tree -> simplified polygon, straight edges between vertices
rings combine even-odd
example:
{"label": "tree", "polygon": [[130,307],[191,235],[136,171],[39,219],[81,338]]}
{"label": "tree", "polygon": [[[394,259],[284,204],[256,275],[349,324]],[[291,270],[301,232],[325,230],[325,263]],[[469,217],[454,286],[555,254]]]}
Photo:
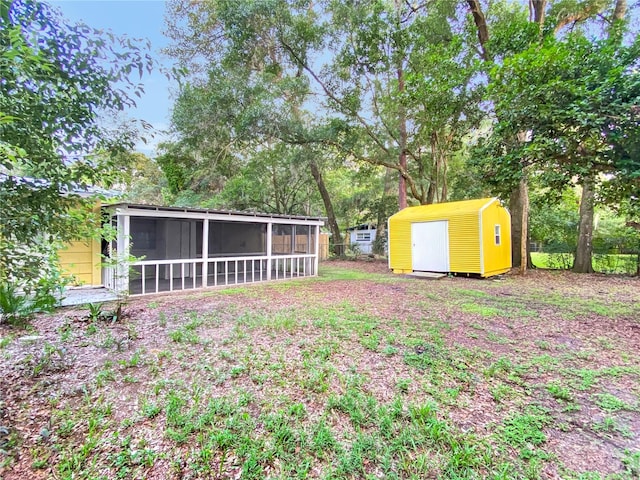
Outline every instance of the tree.
{"label": "tree", "polygon": [[[594,96],[605,95],[608,72],[613,74],[616,70],[607,70],[606,62],[621,62],[624,55],[615,60],[623,31],[621,20],[626,10],[623,1],[612,4],[596,1],[577,4],[564,1],[530,3],[532,21],[510,21],[499,15],[492,25],[492,36],[479,2],[469,1],[481,48],[481,55],[489,67],[489,94],[495,108],[497,123],[484,147],[485,167],[492,181],[512,186],[512,213],[525,205],[518,190],[525,194],[526,175],[538,176],[548,181],[547,185],[560,190],[576,175],[583,180],[583,218],[575,270],[590,270],[590,234],[588,230],[593,221],[593,189],[599,169],[590,165],[604,160],[594,160],[607,149],[609,156],[616,149],[604,146],[614,138],[604,133],[613,123],[605,110]],[[587,41],[583,31],[586,22],[596,22],[600,18],[610,18],[608,31],[618,33],[610,37],[607,44]],[[518,223],[522,215],[516,214],[512,232],[526,232]],[[514,265],[518,265],[517,251],[521,240],[514,237]],[[622,117],[629,118],[631,104],[626,103]],[[620,101],[630,93],[627,88],[625,93],[617,91]],[[629,133],[629,122],[625,121],[625,136]],[[607,7],[614,11],[611,15],[606,14]],[[521,235],[522,246],[527,241]],[[614,88],[623,86],[624,80]]]}
{"label": "tree", "polygon": [[[197,48],[211,63],[207,70],[206,81],[194,79],[183,87],[174,111],[173,122],[186,144],[192,146],[206,171],[214,172],[223,161],[236,162],[248,153],[283,143],[291,146],[292,151],[304,147],[307,155],[298,158],[304,161],[316,184],[327,214],[329,225],[335,244],[342,244],[341,235],[335,216],[331,196],[325,187],[321,153],[304,140],[309,123],[302,106],[310,91],[305,78],[300,75],[300,67],[281,46],[287,42],[295,46],[297,56],[306,56],[318,42],[319,32],[313,21],[314,12],[305,10],[303,5],[289,7],[283,2],[259,2],[251,5],[220,2],[194,6],[189,13],[190,25],[187,31],[176,29],[174,24],[170,24],[170,32],[176,42],[173,53],[179,55],[183,61],[192,61],[183,57],[184,49]],[[190,45],[189,39],[194,30],[210,45]],[[173,11],[185,14],[185,10],[179,6]]]}
{"label": "tree", "polygon": [[130,80],[130,74],[150,69],[153,61],[137,43],[125,38],[118,39],[109,33],[104,34],[82,25],[70,25],[46,4],[31,0],[0,1],[0,201],[3,205],[0,226],[0,283],[16,283],[28,293],[34,289],[53,250],[50,245],[82,235],[96,226],[97,219],[90,220],[80,207],[89,201],[75,194],[112,173],[110,155],[92,155],[101,152],[119,152],[132,147],[133,136],[107,129],[100,121],[100,114],[118,112],[133,104],[133,96],[142,93],[142,86]]}
{"label": "tree", "polygon": [[399,200],[402,206],[406,190],[414,201],[425,203],[444,200],[447,196],[447,162],[454,151],[460,147],[462,137],[478,120],[477,106],[480,96],[472,79],[477,72],[476,64],[468,52],[464,24],[455,21],[455,2],[447,0],[435,2],[428,12],[425,6],[414,8],[402,2],[296,2],[276,0],[248,5],[224,2],[193,3],[176,0],[170,7],[169,33],[174,42],[169,51],[196,71],[196,75],[184,89],[184,94],[203,88],[200,98],[216,97],[216,116],[210,108],[205,119],[201,102],[179,101],[188,113],[179,117],[205,134],[199,137],[223,151],[240,137],[231,130],[212,126],[211,122],[227,124],[251,125],[253,135],[268,133],[289,145],[315,144],[324,151],[341,156],[344,164],[358,162],[386,168],[400,177]]}
{"label": "tree", "polygon": [[302,147],[294,148],[281,143],[250,154],[245,166],[241,167],[239,173],[228,180],[219,194],[213,198],[212,207],[280,214],[309,215],[316,210],[319,202],[317,189],[313,188],[314,181],[304,159],[310,152]]}
{"label": "tree", "polygon": [[[507,60],[495,73],[496,82],[493,87],[493,96],[496,100],[496,108],[502,113],[500,124],[505,130],[530,132],[528,140],[513,147],[510,154],[512,159],[525,158],[529,169],[538,172],[548,185],[560,190],[578,178],[582,186],[579,235],[574,270],[581,272],[593,271],[591,266],[593,211],[597,186],[611,181],[631,185],[637,183],[636,170],[620,167],[628,165],[629,158],[623,146],[627,138],[635,138],[638,132],[638,124],[634,111],[640,100],[640,86],[637,70],[639,41],[627,47],[609,39],[593,42],[580,35],[572,35],[560,40],[548,39],[542,46],[529,49]],[[508,162],[510,158],[497,156]]]}

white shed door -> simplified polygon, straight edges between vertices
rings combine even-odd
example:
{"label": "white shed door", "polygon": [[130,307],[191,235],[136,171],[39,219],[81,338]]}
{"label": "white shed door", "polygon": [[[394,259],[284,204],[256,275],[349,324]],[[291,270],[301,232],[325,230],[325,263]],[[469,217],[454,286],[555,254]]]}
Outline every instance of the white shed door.
{"label": "white shed door", "polygon": [[432,221],[430,222],[412,223],[411,231],[412,251],[412,269],[416,271],[450,272],[449,260],[448,221]]}

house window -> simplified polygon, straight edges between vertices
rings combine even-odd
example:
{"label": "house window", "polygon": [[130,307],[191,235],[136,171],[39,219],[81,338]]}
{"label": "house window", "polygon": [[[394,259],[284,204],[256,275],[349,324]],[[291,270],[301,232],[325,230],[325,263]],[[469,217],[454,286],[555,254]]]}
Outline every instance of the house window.
{"label": "house window", "polygon": [[494,229],[494,233],[495,245],[498,246],[501,244],[501,229],[500,225],[495,225]]}
{"label": "house window", "polygon": [[371,241],[371,234],[367,232],[368,233],[356,233],[356,241]]}

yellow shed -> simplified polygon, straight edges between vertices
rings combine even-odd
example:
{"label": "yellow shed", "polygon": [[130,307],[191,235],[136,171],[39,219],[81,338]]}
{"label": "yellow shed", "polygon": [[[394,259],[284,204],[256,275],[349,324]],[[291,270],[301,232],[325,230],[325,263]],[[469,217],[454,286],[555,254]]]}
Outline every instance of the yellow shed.
{"label": "yellow shed", "polygon": [[482,199],[407,207],[389,218],[388,231],[389,267],[396,273],[408,273],[416,271],[477,274],[483,277],[487,277],[507,272],[511,267],[511,226],[509,212],[502,206],[497,198],[484,198]]}

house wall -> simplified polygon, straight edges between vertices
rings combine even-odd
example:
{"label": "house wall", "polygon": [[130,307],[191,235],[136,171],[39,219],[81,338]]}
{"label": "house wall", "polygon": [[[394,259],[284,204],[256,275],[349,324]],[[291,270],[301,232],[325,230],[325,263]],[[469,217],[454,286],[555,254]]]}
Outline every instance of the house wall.
{"label": "house wall", "polygon": [[65,276],[73,276],[76,285],[85,285],[98,286],[102,284],[101,273],[101,249],[100,240],[96,239],[85,239],[87,240],[70,242],[66,247],[59,251],[59,260],[60,266]]}
{"label": "house wall", "polygon": [[[75,285],[98,286],[102,285],[101,265],[102,261],[101,240],[98,238],[84,238],[80,240],[69,242],[67,245],[58,251],[59,263],[61,269],[64,276],[72,276]],[[95,214],[99,215],[100,211],[100,202],[96,202],[92,209]]]}
{"label": "house wall", "polygon": [[[352,245],[358,245],[360,252],[364,254],[368,254],[372,253],[373,249],[373,244],[375,240],[377,229],[367,229],[365,230],[352,230],[350,233],[349,243]],[[358,240],[358,234],[369,234],[370,238],[368,241]]]}
{"label": "house wall", "polygon": [[[508,211],[497,203],[496,201],[482,211],[482,216],[483,234],[482,232],[484,268],[483,276],[490,276],[504,273],[510,270],[511,266],[511,226],[510,215]],[[496,245],[495,236],[495,226],[500,225],[500,245]]]}

